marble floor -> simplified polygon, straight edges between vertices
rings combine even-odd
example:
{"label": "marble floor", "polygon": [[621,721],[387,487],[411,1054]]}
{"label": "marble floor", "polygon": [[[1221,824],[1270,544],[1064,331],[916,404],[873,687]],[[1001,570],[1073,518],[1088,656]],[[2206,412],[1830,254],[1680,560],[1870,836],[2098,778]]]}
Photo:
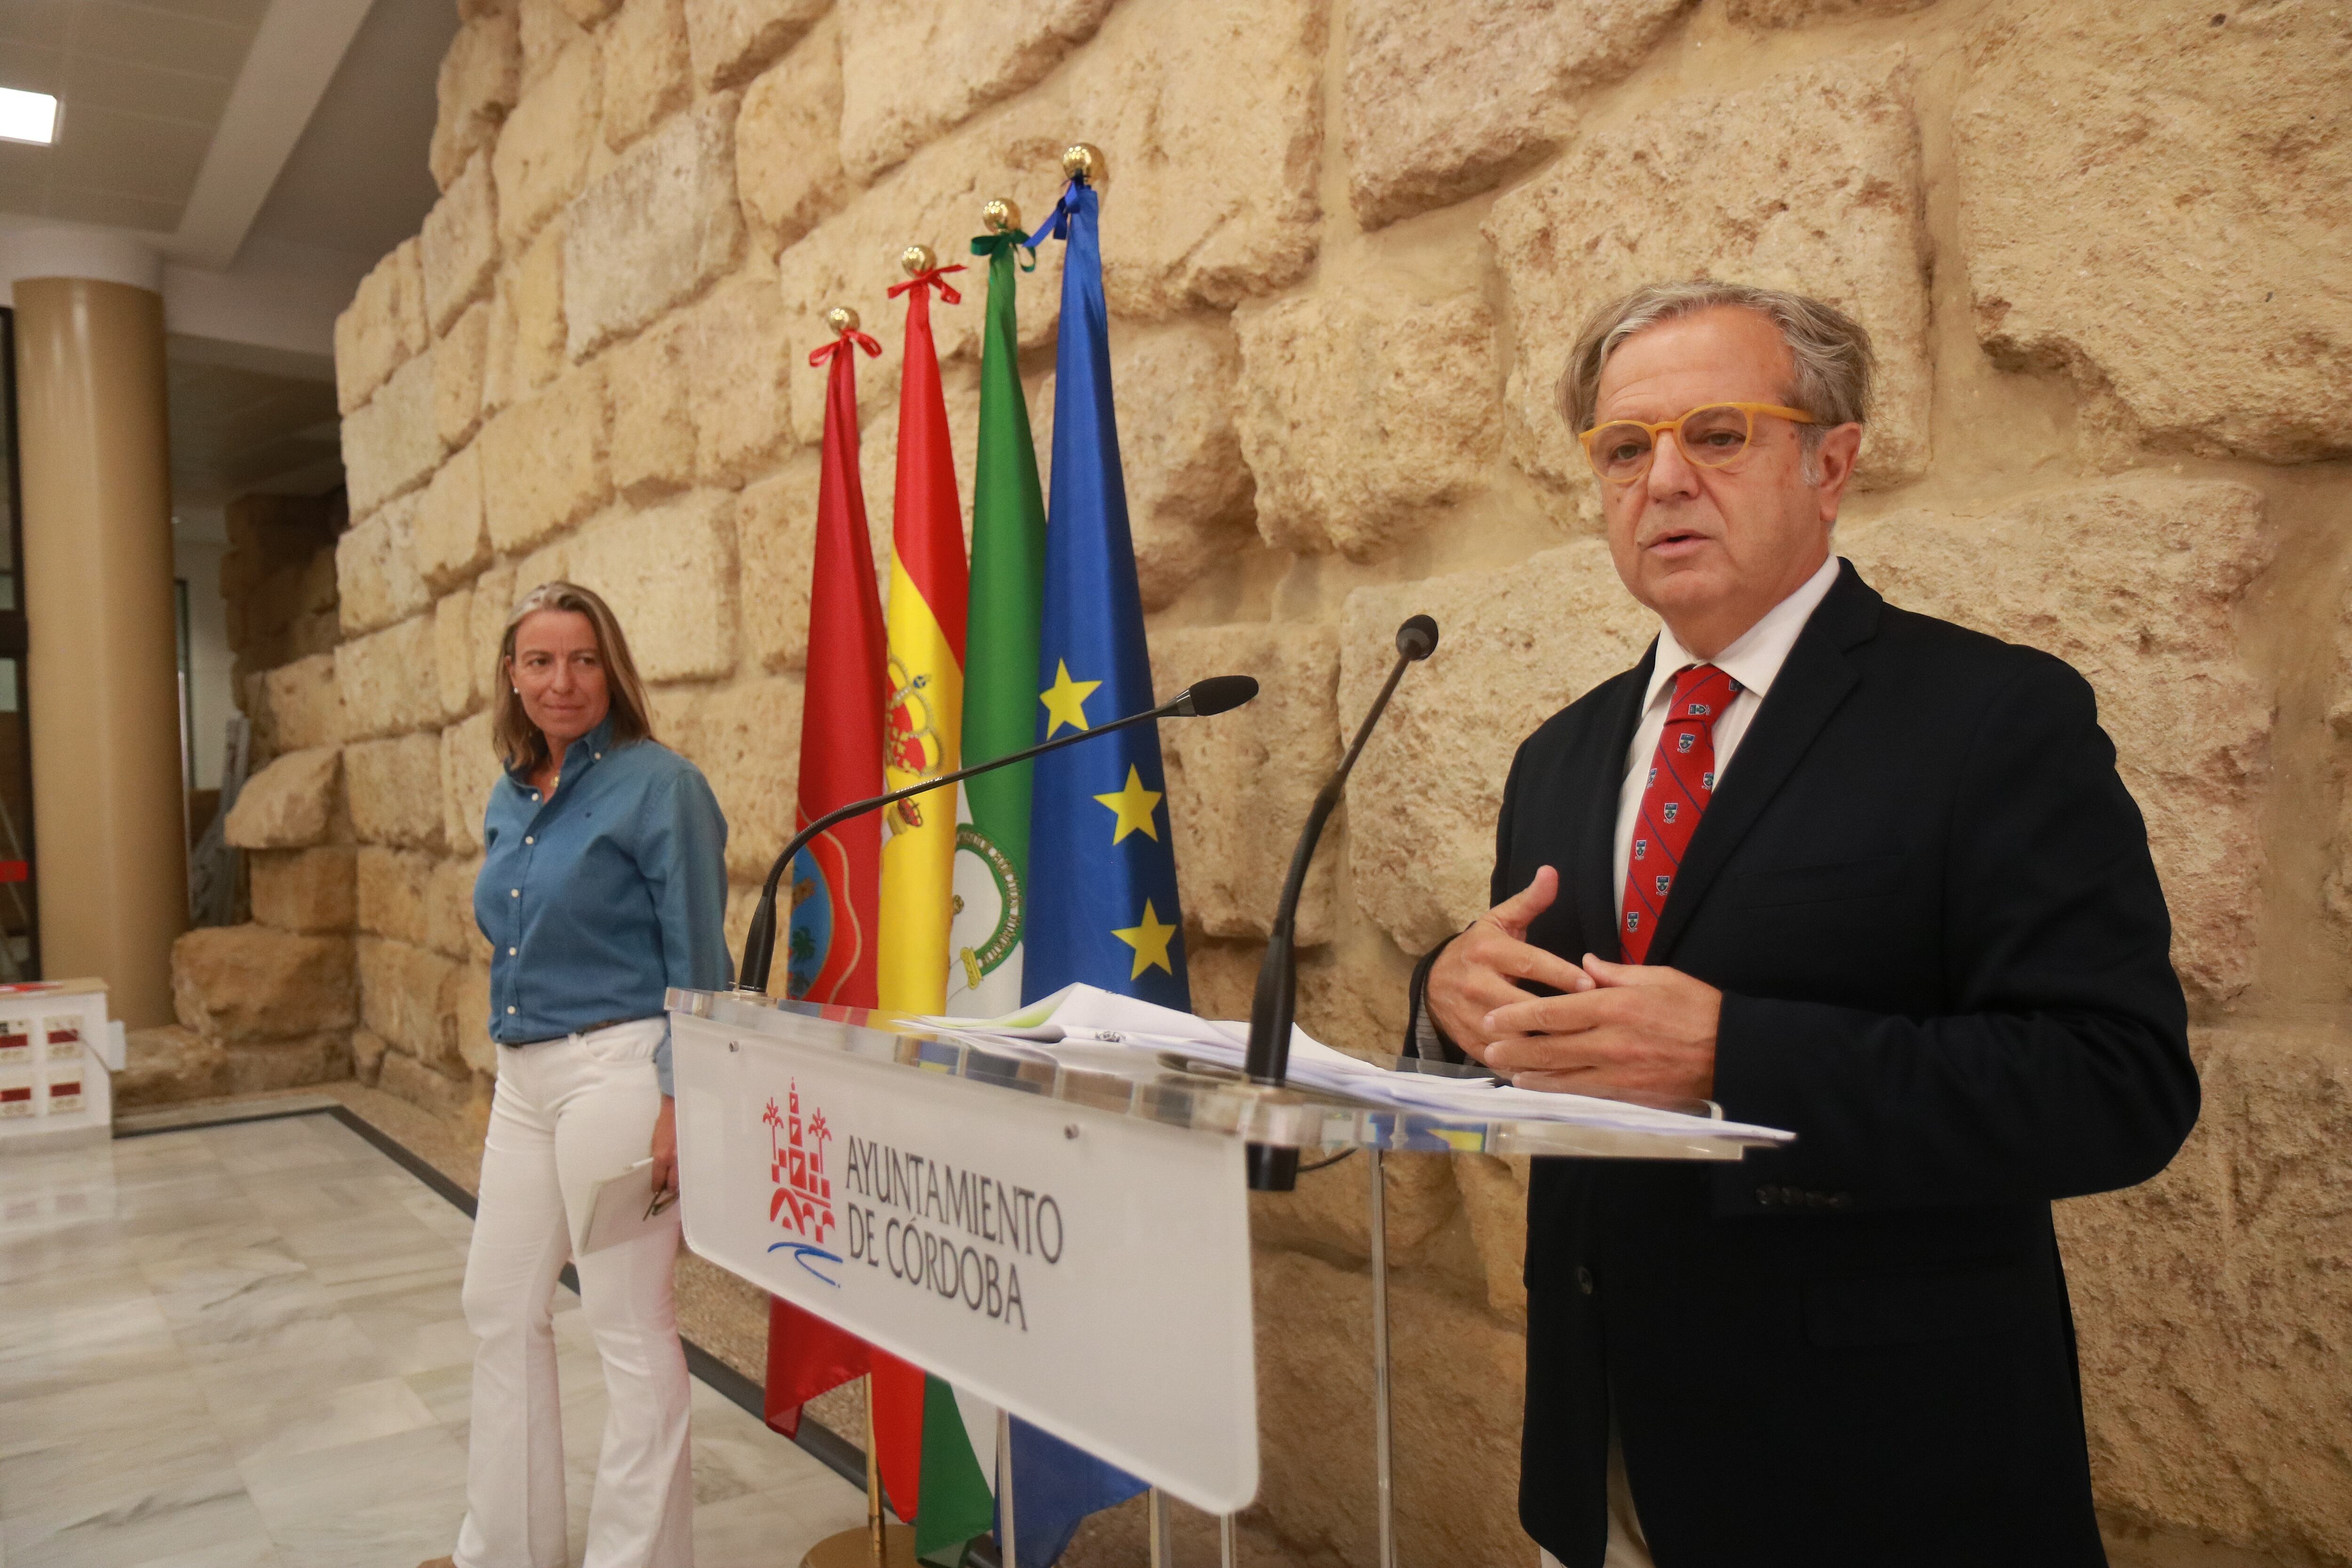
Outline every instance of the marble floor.
{"label": "marble floor", "polygon": [[[470,1222],[462,1212],[331,1116],[308,1115],[0,1156],[0,1567],[406,1568],[450,1550],[462,1514],[471,1342],[460,1316],[459,1289]],[[697,1557],[701,1568],[793,1568],[814,1540],[863,1522],[862,1493],[698,1379],[693,1402]],[[577,1298],[565,1291],[557,1316],[574,1564],[579,1564],[604,1393]]]}

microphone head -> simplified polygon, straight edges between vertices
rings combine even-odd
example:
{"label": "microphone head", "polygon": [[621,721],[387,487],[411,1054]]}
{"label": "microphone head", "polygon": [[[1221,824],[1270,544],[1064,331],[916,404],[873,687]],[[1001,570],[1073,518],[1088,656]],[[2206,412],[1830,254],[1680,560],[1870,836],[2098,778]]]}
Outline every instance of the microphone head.
{"label": "microphone head", "polygon": [[1255,679],[1242,675],[1228,675],[1203,679],[1193,683],[1171,705],[1173,715],[1184,717],[1205,717],[1226,711],[1250,701],[1259,693],[1259,683]]}
{"label": "microphone head", "polygon": [[1433,617],[1425,614],[1417,614],[1403,622],[1396,633],[1396,646],[1399,652],[1410,659],[1416,661],[1426,659],[1437,646],[1439,635],[1438,626]]}

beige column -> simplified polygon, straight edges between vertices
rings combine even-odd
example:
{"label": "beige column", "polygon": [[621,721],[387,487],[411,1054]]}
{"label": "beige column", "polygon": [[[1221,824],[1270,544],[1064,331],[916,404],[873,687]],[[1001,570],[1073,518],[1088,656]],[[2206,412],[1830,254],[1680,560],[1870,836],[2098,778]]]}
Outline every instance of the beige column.
{"label": "beige column", "polygon": [[47,978],[98,975],[110,986],[111,1013],[135,1028],[172,1022],[170,948],[187,921],[185,828],[181,756],[162,297],[151,289],[76,277],[18,278],[14,288],[23,509],[24,602],[29,637],[26,668],[42,965]]}

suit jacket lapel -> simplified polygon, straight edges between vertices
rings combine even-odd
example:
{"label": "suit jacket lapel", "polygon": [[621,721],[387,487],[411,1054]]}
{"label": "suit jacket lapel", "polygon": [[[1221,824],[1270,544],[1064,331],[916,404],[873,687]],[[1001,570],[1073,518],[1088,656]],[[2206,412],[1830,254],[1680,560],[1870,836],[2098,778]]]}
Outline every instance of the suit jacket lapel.
{"label": "suit jacket lapel", "polygon": [[[1589,951],[1610,963],[1622,958],[1622,933],[1617,927],[1623,889],[1612,885],[1616,820],[1625,757],[1639,720],[1658,647],[1654,638],[1645,657],[1621,679],[1610,708],[1596,722],[1601,742],[1580,763],[1580,775],[1570,795],[1580,814],[1572,826],[1577,885],[1563,891],[1574,900]],[[1582,955],[1568,954],[1572,963]]]}
{"label": "suit jacket lapel", "polygon": [[1668,963],[1675,945],[1728,859],[1859,679],[1844,651],[1874,635],[1884,600],[1860,579],[1850,562],[1842,562],[1840,575],[1804,627],[1751,722],[1696,831],[1664,907],[1647,957],[1650,963]]}

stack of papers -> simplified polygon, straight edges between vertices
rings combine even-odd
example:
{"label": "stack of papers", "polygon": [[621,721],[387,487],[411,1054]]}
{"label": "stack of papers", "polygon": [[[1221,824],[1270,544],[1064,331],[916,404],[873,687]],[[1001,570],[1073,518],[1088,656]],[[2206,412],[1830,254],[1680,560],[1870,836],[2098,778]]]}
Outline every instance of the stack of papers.
{"label": "stack of papers", "polygon": [[[1519,1089],[1490,1079],[1453,1077],[1395,1070],[1339,1053],[1294,1026],[1286,1080],[1302,1088],[1382,1104],[1419,1114],[1466,1121],[1537,1121],[1643,1131],[1671,1131],[1693,1137],[1789,1142],[1794,1135],[1777,1130],[1598,1097]],[[933,1016],[917,1020],[929,1029],[993,1047],[1017,1043],[1073,1065],[1106,1050],[1120,1055],[1175,1051],[1239,1070],[1245,1061],[1248,1025],[1213,1021],[1081,984],[1068,986],[1015,1013],[990,1020]]]}

